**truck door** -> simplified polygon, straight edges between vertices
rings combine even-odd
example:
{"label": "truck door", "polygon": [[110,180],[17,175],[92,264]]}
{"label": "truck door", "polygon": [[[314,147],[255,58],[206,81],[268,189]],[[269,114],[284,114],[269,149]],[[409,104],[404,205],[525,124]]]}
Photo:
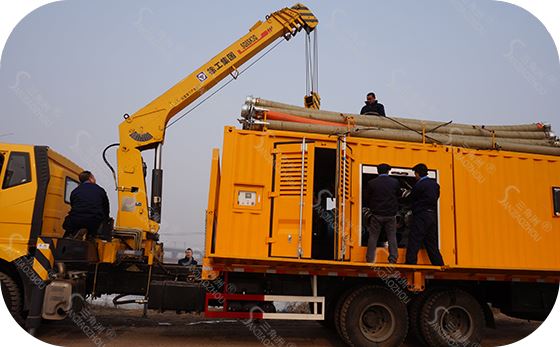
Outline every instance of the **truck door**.
{"label": "truck door", "polygon": [[293,143],[280,143],[275,145],[274,156],[274,190],[272,194],[272,209],[270,255],[274,257],[311,258],[312,218],[313,196],[313,180],[314,144],[306,142],[304,138],[301,142]]}
{"label": "truck door", "polygon": [[337,150],[336,187],[337,197],[336,201],[337,208],[336,215],[336,231],[335,229],[337,259],[342,260],[350,260],[351,238],[353,230],[351,216],[355,205],[352,193],[352,172],[354,164],[354,158],[352,154],[352,148],[346,141],[346,136],[340,136],[337,142]]}
{"label": "truck door", "polygon": [[13,151],[9,152],[0,150],[0,161],[3,165],[0,171],[0,243],[12,245],[17,244],[27,244],[29,239],[36,192],[36,184],[32,181],[31,162],[31,158],[30,153],[23,151]]}

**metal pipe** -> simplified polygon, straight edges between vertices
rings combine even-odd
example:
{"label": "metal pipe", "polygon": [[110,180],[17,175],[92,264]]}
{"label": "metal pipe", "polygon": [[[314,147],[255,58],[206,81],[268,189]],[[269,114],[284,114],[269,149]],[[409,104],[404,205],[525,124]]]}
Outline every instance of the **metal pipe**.
{"label": "metal pipe", "polygon": [[152,273],[153,265],[149,265],[149,270],[147,284],[144,299],[143,313],[142,317],[145,318],[147,317],[147,313],[149,296],[149,292],[152,275]]}
{"label": "metal pipe", "polygon": [[[269,120],[267,125],[268,129],[300,132],[309,133],[317,133],[331,135],[347,134],[354,137],[374,138],[377,139],[422,143],[422,135],[412,132],[363,129],[358,128],[350,129],[343,127],[336,127],[323,125],[288,122]],[[430,137],[434,139],[427,142],[431,143],[437,141],[441,144],[453,146],[477,149],[496,149],[491,138],[482,137],[450,136],[439,134],[431,134]],[[549,155],[560,156],[560,147],[531,145],[505,141],[498,139],[496,143],[499,149],[508,151]]]}
{"label": "metal pipe", "polygon": [[92,290],[92,297],[95,298],[96,296],[96,287],[98,274],[99,262],[97,262],[95,266],[94,277],[93,285]]}
{"label": "metal pipe", "polygon": [[[390,120],[393,119],[410,126],[420,126],[424,125],[429,129],[436,127],[448,122],[438,121],[426,121],[415,119],[396,117],[386,117],[366,116],[348,113],[309,109],[303,107],[286,104],[259,98],[251,98],[245,101],[251,103],[255,106],[288,110],[307,113],[313,115],[332,115],[338,117],[338,122],[344,122],[349,116],[355,119],[366,118],[376,120],[383,123],[383,127],[388,127],[393,123],[393,127],[398,125]],[[536,124],[506,125],[483,125],[477,126],[466,124],[456,123],[452,123],[452,127],[464,129],[480,129],[500,131],[544,132],[547,128],[547,126]]]}
{"label": "metal pipe", "polygon": [[[312,278],[312,294],[314,298],[316,298],[318,294],[317,281],[317,275],[313,275]],[[317,302],[314,302],[314,311],[311,313],[316,314],[318,313],[317,306]],[[324,307],[322,307],[323,313],[324,311]]]}
{"label": "metal pipe", "polygon": [[[428,129],[427,134],[437,133],[469,136],[492,137],[493,135],[499,138],[539,139],[544,140],[551,137],[544,131],[498,130],[491,131],[488,127],[470,126],[465,126],[464,124],[452,123],[445,125],[429,122],[423,124],[418,121],[412,122],[408,121],[404,121],[400,118],[393,118],[395,121],[385,117],[354,115],[335,114],[330,112],[311,110],[310,109],[300,110],[269,107],[267,109],[269,113],[282,113],[315,121],[338,123],[342,126],[349,124],[354,124],[369,127],[391,130],[405,130],[410,131],[410,129],[421,132],[424,129]],[[264,114],[255,111],[254,115],[258,117]]]}
{"label": "metal pipe", "polygon": [[161,169],[162,159],[162,143],[158,143],[156,148],[155,149],[154,168],[159,169]]}
{"label": "metal pipe", "polygon": [[64,263],[62,262],[57,262],[56,264],[57,268],[57,272],[64,278],[64,277],[66,273],[66,268]]}
{"label": "metal pipe", "polygon": [[[483,137],[480,132],[478,135],[467,135],[459,129],[449,128],[451,129],[438,129],[437,131],[448,138],[454,138],[458,140],[462,140],[469,139],[474,137],[479,138],[493,138],[501,141],[540,146],[550,146],[554,145],[554,141],[550,139],[544,139],[545,133],[529,132],[525,132],[532,138],[519,138],[515,137],[518,132],[485,132]],[[292,115],[285,113],[280,113],[276,111],[266,111],[266,120],[281,121],[308,124],[315,124],[332,126],[337,127],[349,127],[345,124]],[[408,129],[388,129],[352,126],[350,129],[356,129],[357,131],[370,130],[376,130],[388,132],[392,132],[400,134],[415,133],[415,131]],[[427,134],[421,133],[422,136],[426,138],[433,137],[429,131]],[[501,138],[496,134],[502,134]],[[507,138],[506,134],[512,136]]]}

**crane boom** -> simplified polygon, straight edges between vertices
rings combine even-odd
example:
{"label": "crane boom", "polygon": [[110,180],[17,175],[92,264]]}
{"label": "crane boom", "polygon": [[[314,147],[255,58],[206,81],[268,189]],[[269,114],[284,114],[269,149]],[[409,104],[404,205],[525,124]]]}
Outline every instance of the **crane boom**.
{"label": "crane boom", "polygon": [[[307,7],[301,4],[297,4],[289,8],[284,8],[267,16],[265,20],[256,22],[246,34],[168,90],[132,115],[126,115],[119,127],[119,148],[117,152],[118,168],[117,172],[118,208],[116,230],[140,230],[153,233],[158,231],[160,222],[162,174],[161,165],[161,146],[164,141],[166,127],[169,121],[179,112],[192,103],[207,91],[229,75],[236,77],[237,69],[280,37],[289,39],[303,29],[309,34],[317,27],[318,20]],[[151,207],[149,207],[146,191],[145,176],[141,152],[147,149],[155,149],[156,155],[152,179],[152,190]]]}

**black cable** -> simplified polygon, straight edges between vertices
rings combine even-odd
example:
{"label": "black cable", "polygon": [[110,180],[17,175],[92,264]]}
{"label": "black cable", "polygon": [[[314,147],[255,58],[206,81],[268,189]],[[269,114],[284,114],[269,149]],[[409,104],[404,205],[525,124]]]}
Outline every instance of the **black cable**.
{"label": "black cable", "polygon": [[443,144],[442,142],[435,139],[419,131],[415,130],[400,122],[388,116],[386,116],[384,117],[398,124],[403,127],[420,135],[437,143],[442,144]]}
{"label": "black cable", "polygon": [[318,67],[318,30],[317,27],[314,31],[314,58],[315,78],[315,87],[314,91],[318,94],[318,87],[319,79],[318,81],[319,76]]}
{"label": "black cable", "polygon": [[305,61],[306,81],[306,85],[305,96],[306,94],[307,96],[310,91],[310,71],[309,73],[310,67],[310,60],[309,55],[310,51],[309,46],[309,33],[307,33],[307,37],[304,39],[305,43]]}
{"label": "black cable", "polygon": [[[425,134],[422,134],[422,132],[417,131],[394,119],[390,117],[386,116],[384,117],[388,119],[389,119],[407,129],[408,130],[412,131],[433,141],[440,144],[444,144],[442,142],[435,139]],[[382,130],[382,128],[378,127],[363,127],[359,128],[357,127],[352,130],[353,131],[349,131],[338,133],[333,133],[328,136],[330,136],[342,134],[347,135],[352,133],[353,132],[358,132],[366,130]]]}
{"label": "black cable", "polygon": [[[372,115],[386,118],[394,122],[408,130],[412,131],[416,133],[441,144],[443,144],[443,143],[426,135],[421,132],[411,128],[404,124],[388,116],[382,116],[378,113],[376,112],[367,112],[363,115]],[[431,130],[426,132],[427,133],[431,132],[435,130],[444,125],[451,123],[452,122],[448,122],[448,123],[443,124]],[[373,129],[365,128],[361,128],[361,130],[375,130]],[[376,128],[380,130],[382,128]]]}
{"label": "black cable", "polygon": [[252,62],[245,68],[239,72],[235,78],[233,77],[213,92],[199,102],[190,109],[177,118],[175,119],[166,126],[166,129],[170,127],[177,122],[197,108],[202,104],[224,88],[230,83],[236,79],[260,60],[269,53],[281,43],[284,41],[280,40],[270,48],[267,50],[260,56]]}
{"label": "black cable", "polygon": [[454,121],[448,121],[450,122],[443,123],[439,125],[428,131],[426,132],[429,133],[434,132],[436,130],[440,128],[448,125],[452,123]]}
{"label": "black cable", "polygon": [[309,46],[308,60],[310,75],[310,87],[312,92],[314,89],[314,79],[315,79],[314,75],[314,71],[313,58],[314,60],[313,51],[313,44],[311,41],[311,35],[307,33],[307,39],[309,42]]}
{"label": "black cable", "polygon": [[118,185],[116,175],[116,173],[114,169],[109,162],[106,157],[106,152],[109,148],[121,145],[118,143],[114,143],[110,145],[109,145],[103,150],[102,155],[104,161],[111,171],[114,179],[115,185],[115,190],[119,189],[118,188]]}

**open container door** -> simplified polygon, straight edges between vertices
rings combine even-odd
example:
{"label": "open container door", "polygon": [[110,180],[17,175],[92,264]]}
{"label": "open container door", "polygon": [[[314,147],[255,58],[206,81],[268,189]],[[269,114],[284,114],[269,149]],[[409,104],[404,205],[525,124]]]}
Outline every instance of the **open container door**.
{"label": "open container door", "polygon": [[301,142],[281,143],[275,144],[274,157],[274,191],[272,195],[272,210],[270,250],[270,257],[311,258],[312,218],[313,196],[313,180],[314,144],[306,142],[305,137]]}
{"label": "open container door", "polygon": [[336,228],[335,232],[336,238],[336,255],[338,260],[350,260],[350,256],[352,228],[352,222],[351,220],[352,212],[355,206],[351,188],[352,176],[352,171],[354,164],[354,158],[352,154],[352,148],[348,144],[346,140],[346,136],[339,136],[337,143],[337,150],[336,187],[337,197],[336,202],[337,210],[335,214],[336,218]]}

